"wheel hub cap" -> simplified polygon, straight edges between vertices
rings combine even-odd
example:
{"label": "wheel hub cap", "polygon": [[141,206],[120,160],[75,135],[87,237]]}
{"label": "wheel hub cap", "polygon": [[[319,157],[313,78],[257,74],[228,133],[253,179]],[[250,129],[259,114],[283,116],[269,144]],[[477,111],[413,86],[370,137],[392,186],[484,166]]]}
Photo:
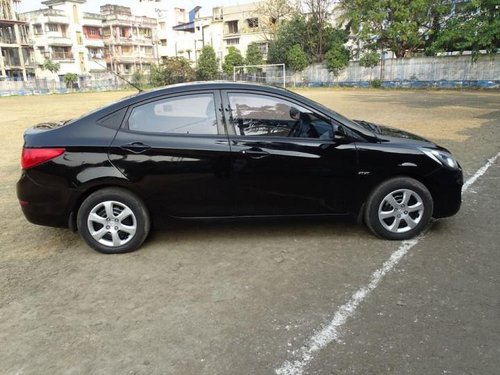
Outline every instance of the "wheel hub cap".
{"label": "wheel hub cap", "polygon": [[137,228],[137,223],[135,215],[130,208],[121,202],[113,201],[106,201],[98,204],[90,211],[87,220],[87,224],[90,235],[100,244],[110,247],[116,247],[124,245],[130,241],[135,235]]}
{"label": "wheel hub cap", "polygon": [[380,222],[385,229],[393,233],[404,233],[409,231],[416,227],[422,219],[424,211],[424,205],[421,197],[414,191],[407,189],[398,189],[388,194],[382,201],[378,210],[378,217]]}

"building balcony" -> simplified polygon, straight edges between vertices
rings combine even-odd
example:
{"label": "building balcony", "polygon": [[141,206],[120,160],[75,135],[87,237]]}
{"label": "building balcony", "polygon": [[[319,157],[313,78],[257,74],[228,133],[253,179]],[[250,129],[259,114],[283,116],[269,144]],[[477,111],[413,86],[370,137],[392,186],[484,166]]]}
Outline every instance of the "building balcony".
{"label": "building balcony", "polygon": [[108,26],[111,25],[119,26],[117,25],[130,26],[139,24],[143,27],[147,27],[156,28],[157,24],[157,20],[154,18],[139,16],[127,15],[119,14],[106,15],[103,20],[104,24]]}
{"label": "building balcony", "polygon": [[132,38],[118,37],[110,37],[108,36],[103,39],[104,43],[104,44],[109,45],[117,44],[120,45],[133,45]]}
{"label": "building balcony", "polygon": [[124,37],[110,37],[108,36],[103,39],[104,44],[109,45],[146,45],[151,46],[152,44],[152,38],[148,36],[142,36],[136,37],[138,36]]}
{"label": "building balcony", "polygon": [[241,36],[241,30],[237,31],[239,32],[229,32],[225,31],[223,35],[223,39],[233,38]]}
{"label": "building balcony", "polygon": [[0,44],[17,44],[17,42],[15,36],[4,36],[0,37]]}
{"label": "building balcony", "polygon": [[8,68],[17,67],[21,67],[21,62],[19,58],[14,58],[9,56],[5,56],[7,57],[4,57],[4,66]]}
{"label": "building balcony", "polygon": [[100,14],[96,13],[88,13],[84,12],[83,14],[82,25],[84,26],[88,26],[101,27],[103,18]]}
{"label": "building balcony", "polygon": [[51,55],[51,59],[57,61],[73,61],[74,59],[73,53],[71,52],[52,52]]}
{"label": "building balcony", "polygon": [[30,21],[36,18],[43,17],[65,17],[65,12],[61,10],[46,8],[48,9],[42,9],[31,11],[21,13],[19,16],[20,19],[26,21]]}
{"label": "building balcony", "polygon": [[103,53],[90,53],[88,54],[89,60],[105,61],[104,60],[106,59]]}
{"label": "building balcony", "polygon": [[94,47],[103,48],[104,46],[104,41],[101,39],[87,39],[87,37],[84,41],[84,45],[87,47]]}
{"label": "building balcony", "polygon": [[144,63],[152,63],[156,62],[156,58],[152,55],[144,55],[140,56],[132,55],[113,55],[113,56],[108,54],[107,56],[106,54],[106,62],[109,63],[115,62],[118,63],[137,63],[135,64]]}
{"label": "building balcony", "polygon": [[56,36],[48,36],[47,39],[48,45],[57,46],[71,46],[73,45],[73,41],[69,38],[68,37]]}

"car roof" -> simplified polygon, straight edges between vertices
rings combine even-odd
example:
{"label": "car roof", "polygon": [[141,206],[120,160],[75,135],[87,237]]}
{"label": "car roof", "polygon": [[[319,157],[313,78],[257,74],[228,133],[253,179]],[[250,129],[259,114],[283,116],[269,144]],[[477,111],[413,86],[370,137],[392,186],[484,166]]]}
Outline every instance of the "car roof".
{"label": "car roof", "polygon": [[204,90],[209,89],[218,90],[229,89],[264,90],[270,92],[274,92],[282,94],[290,92],[285,89],[273,86],[255,83],[228,81],[198,81],[196,82],[191,82],[175,84],[142,92],[136,95],[135,98],[141,97],[141,99],[160,95],[185,91]]}

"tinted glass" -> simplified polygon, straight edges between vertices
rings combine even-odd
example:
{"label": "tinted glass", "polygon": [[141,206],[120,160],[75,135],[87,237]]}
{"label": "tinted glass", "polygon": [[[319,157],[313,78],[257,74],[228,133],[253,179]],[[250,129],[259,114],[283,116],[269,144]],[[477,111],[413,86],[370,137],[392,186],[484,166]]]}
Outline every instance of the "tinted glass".
{"label": "tinted glass", "polygon": [[110,128],[117,129],[119,128],[122,122],[127,110],[127,106],[97,121],[97,124],[103,126]]}
{"label": "tinted glass", "polygon": [[134,108],[129,116],[128,123],[129,129],[135,131],[157,133],[182,134],[217,134],[217,124],[215,108],[215,103],[213,94],[197,94],[170,98],[148,103]]}
{"label": "tinted glass", "polygon": [[333,134],[332,127],[329,121],[320,117],[307,109],[286,100],[269,96],[257,94],[229,93],[228,95],[232,112],[232,121],[237,135],[258,136],[295,137],[329,139],[333,138]]}

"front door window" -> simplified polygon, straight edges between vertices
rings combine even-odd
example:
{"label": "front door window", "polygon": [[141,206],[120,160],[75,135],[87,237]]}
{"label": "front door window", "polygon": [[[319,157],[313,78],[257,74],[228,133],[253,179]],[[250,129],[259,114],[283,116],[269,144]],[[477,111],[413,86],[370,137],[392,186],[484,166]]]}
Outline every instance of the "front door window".
{"label": "front door window", "polygon": [[284,137],[303,138],[332,139],[333,135],[332,127],[329,121],[321,117],[309,110],[292,102],[271,96],[258,94],[236,93],[228,93],[229,102],[232,112],[231,122],[237,135],[246,136]]}

